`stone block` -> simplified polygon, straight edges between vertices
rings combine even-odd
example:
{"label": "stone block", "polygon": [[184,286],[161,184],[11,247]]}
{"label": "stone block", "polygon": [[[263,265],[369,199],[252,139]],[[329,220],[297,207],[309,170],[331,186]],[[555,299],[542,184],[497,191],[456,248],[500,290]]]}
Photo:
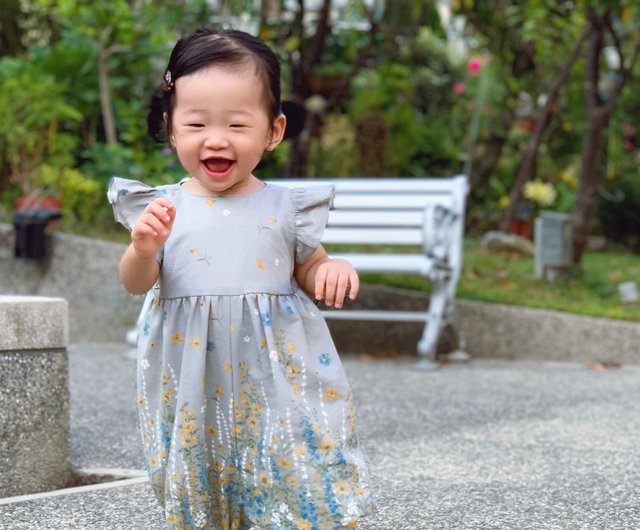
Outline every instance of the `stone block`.
{"label": "stone block", "polygon": [[1,296],[0,301],[0,467],[0,498],[61,488],[66,485],[70,477],[69,414],[69,386],[67,346],[67,304],[65,300],[40,297]]}

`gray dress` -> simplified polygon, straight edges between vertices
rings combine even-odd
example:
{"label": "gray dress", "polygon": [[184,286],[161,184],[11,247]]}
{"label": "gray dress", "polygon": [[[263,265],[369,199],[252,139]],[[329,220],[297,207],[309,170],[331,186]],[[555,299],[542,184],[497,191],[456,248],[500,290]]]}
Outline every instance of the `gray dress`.
{"label": "gray dress", "polygon": [[154,188],[135,181],[113,178],[108,193],[117,220],[129,230],[148,203],[157,197],[167,197],[177,206],[173,231],[158,256],[162,268],[154,301],[141,320],[138,360],[138,403],[145,460],[152,487],[164,510],[169,528],[223,530],[250,528],[270,530],[319,530],[355,527],[357,519],[372,508],[365,463],[356,433],[353,400],[342,365],[320,311],[292,278],[295,263],[304,262],[316,249],[326,225],[333,194],[332,187],[289,189],[269,184],[256,193],[242,195],[204,196],[190,194],[179,184]]}

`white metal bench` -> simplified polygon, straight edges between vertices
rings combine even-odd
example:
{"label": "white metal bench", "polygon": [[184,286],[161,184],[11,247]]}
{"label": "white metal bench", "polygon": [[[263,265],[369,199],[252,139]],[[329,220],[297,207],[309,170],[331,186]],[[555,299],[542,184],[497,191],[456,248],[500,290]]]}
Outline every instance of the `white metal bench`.
{"label": "white metal bench", "polygon": [[[464,175],[451,178],[355,178],[274,179],[271,183],[289,187],[306,187],[332,184],[336,190],[334,208],[330,213],[327,227],[322,240],[323,244],[367,246],[365,252],[340,252],[331,250],[330,256],[348,259],[359,273],[391,273],[419,275],[429,280],[432,285],[429,301],[424,311],[415,312],[380,310],[329,310],[322,312],[326,318],[349,320],[413,322],[425,322],[423,334],[417,346],[418,353],[423,357],[422,366],[428,369],[433,363],[440,334],[446,325],[451,324],[457,336],[459,349],[464,351],[465,341],[456,323],[454,302],[456,289],[462,266],[465,204],[469,183]],[[388,247],[416,247],[415,253],[388,253]],[[135,344],[138,335],[135,328],[128,333],[128,342]],[[150,304],[151,296],[146,296],[145,305]]]}
{"label": "white metal bench", "polygon": [[[330,251],[330,256],[348,259],[359,273],[383,273],[416,274],[428,279],[432,285],[430,299],[425,311],[415,312],[379,310],[328,310],[323,312],[326,318],[349,320],[412,321],[425,323],[423,334],[417,346],[418,352],[425,360],[425,364],[435,359],[437,343],[442,331],[447,324],[451,324],[457,334],[460,351],[465,349],[465,342],[456,322],[454,302],[456,289],[462,266],[465,204],[468,191],[468,181],[464,175],[451,178],[354,178],[275,179],[270,182],[287,187],[305,187],[332,184],[336,192],[334,204],[322,242],[333,245],[366,245],[367,250],[363,252]],[[388,247],[401,247],[402,253],[389,253]],[[406,246],[418,248],[415,253],[406,253]]]}

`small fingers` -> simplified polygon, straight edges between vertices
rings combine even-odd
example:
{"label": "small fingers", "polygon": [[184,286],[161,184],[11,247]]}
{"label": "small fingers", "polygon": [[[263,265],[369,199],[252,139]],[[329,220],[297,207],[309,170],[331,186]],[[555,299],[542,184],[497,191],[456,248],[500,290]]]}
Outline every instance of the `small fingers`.
{"label": "small fingers", "polygon": [[355,300],[358,294],[360,286],[359,277],[356,271],[352,270],[349,276],[349,299]]}

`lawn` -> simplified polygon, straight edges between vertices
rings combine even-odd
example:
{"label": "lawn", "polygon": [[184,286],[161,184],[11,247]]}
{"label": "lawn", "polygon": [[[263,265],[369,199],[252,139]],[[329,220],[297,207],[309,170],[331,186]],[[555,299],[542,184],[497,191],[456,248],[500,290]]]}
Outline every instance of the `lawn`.
{"label": "lawn", "polygon": [[[488,251],[479,245],[479,240],[470,238],[465,241],[464,265],[457,292],[458,298],[551,309],[585,315],[636,321],[640,321],[640,304],[622,304],[619,299],[618,284],[625,281],[634,280],[640,284],[640,255],[615,252],[588,252],[583,256],[582,271],[572,272],[567,278],[553,282],[534,278],[534,265],[532,257],[525,257],[517,253]],[[428,283],[417,277],[394,275],[363,275],[363,281],[420,290],[429,290]]]}

